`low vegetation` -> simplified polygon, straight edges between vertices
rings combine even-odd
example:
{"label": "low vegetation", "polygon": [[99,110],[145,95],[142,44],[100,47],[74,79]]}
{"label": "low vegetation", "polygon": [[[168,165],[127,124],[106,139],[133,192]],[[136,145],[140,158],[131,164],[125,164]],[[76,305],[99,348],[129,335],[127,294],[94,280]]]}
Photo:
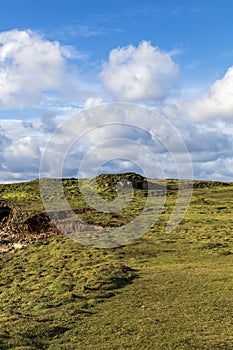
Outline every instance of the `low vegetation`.
{"label": "low vegetation", "polygon": [[[64,235],[44,235],[43,239],[35,240],[21,249],[13,249],[0,255],[1,278],[0,283],[0,349],[32,350],[36,349],[63,350],[111,350],[136,349],[140,350],[183,349],[233,349],[233,235],[233,183],[194,181],[192,198],[188,209],[180,225],[170,233],[166,233],[166,225],[176,200],[178,185],[177,180],[168,180],[165,205],[159,219],[151,229],[131,244],[113,248],[98,248],[82,245]],[[64,179],[63,184],[67,199],[75,212],[86,222],[107,227],[117,227],[133,220],[142,210],[148,194],[147,189],[135,186],[134,198],[121,212],[112,214],[95,211],[83,199],[80,192],[78,179]],[[9,208],[16,207],[26,218],[45,213],[39,190],[38,180],[26,183],[0,185],[0,193],[1,205]],[[116,186],[116,175],[97,178],[97,190],[105,200],[112,200],[117,197]],[[6,239],[6,232],[1,233],[8,220],[6,211],[2,213],[0,237]],[[85,186],[93,190],[93,180],[86,180]],[[52,180],[45,180],[51,186]],[[159,181],[151,180],[157,186]]]}

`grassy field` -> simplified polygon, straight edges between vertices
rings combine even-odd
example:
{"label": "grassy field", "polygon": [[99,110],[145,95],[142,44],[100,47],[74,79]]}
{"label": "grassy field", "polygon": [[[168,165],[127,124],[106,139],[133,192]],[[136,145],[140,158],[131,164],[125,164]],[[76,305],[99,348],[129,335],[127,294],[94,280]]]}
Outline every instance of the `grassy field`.
{"label": "grassy field", "polygon": [[[0,255],[1,278],[0,283],[0,349],[32,350],[36,349],[63,350],[111,350],[130,349],[134,350],[189,349],[233,349],[233,184],[216,183],[196,181],[188,211],[179,226],[172,233],[166,233],[166,224],[176,199],[177,181],[169,179],[165,208],[155,226],[132,244],[114,248],[97,248],[84,246],[63,235],[47,238],[40,242],[34,243],[21,250],[16,250]],[[0,193],[2,201],[16,204],[24,210],[43,211],[37,180],[23,184],[0,185]],[[90,208],[82,213],[82,218],[90,222],[105,225],[117,226],[133,219],[142,210],[146,197],[146,191],[136,190],[132,203],[117,215],[93,212]],[[76,179],[65,179],[63,183],[67,197],[72,207],[80,212],[88,206],[81,198]],[[104,188],[100,182],[99,191],[103,198],[112,200],[116,195],[113,188]]]}

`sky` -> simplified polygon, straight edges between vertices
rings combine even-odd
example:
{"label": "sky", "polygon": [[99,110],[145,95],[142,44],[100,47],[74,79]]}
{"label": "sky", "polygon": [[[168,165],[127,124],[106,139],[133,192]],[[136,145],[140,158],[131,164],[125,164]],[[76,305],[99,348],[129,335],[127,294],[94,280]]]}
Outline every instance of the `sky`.
{"label": "sky", "polygon": [[[229,0],[198,0],[194,1],[178,0],[128,0],[108,1],[42,0],[38,1],[22,0],[0,0],[0,183],[25,181],[44,176],[91,177],[102,172],[115,172],[136,171],[151,177],[188,178],[227,181],[233,181],[233,40],[233,2]],[[62,159],[58,170],[51,158]],[[44,166],[46,158],[51,163]]]}

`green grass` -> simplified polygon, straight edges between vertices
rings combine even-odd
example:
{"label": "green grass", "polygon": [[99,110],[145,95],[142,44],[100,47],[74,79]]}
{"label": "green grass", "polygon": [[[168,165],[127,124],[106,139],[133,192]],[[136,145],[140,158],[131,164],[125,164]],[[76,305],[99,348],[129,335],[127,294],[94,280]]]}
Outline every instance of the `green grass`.
{"label": "green grass", "polygon": [[[179,226],[171,233],[166,233],[165,228],[176,199],[177,184],[176,180],[168,180],[168,193],[165,208],[158,222],[142,237],[130,245],[109,249],[100,249],[83,246],[65,236],[50,237],[39,243],[34,243],[22,250],[13,251],[0,256],[1,279],[0,284],[0,350],[10,349],[88,350],[159,349],[221,349],[227,350],[233,348],[233,218],[233,184],[224,184],[198,181],[194,183],[194,191],[188,211]],[[0,187],[0,193],[4,201],[12,201],[26,210],[43,210],[36,181],[25,184],[5,185]],[[137,190],[133,202],[114,219],[116,225],[121,224],[121,220],[134,218],[140,211],[145,200],[145,192]],[[66,192],[72,206],[81,209],[87,205],[81,200],[76,180],[63,180]],[[94,213],[90,211],[83,214],[87,220],[94,221],[99,214],[98,222],[109,224],[113,218],[102,213]],[[104,196],[111,199],[114,191],[110,190],[104,191]],[[30,193],[26,200],[23,196],[25,192]]]}

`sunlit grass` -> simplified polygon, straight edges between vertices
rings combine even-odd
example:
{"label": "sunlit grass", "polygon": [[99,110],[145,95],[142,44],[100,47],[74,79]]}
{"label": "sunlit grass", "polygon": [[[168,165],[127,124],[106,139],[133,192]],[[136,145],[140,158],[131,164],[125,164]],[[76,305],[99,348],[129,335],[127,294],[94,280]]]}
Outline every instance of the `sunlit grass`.
{"label": "sunlit grass", "polygon": [[[136,349],[179,349],[233,349],[233,318],[232,314],[233,302],[232,296],[233,290],[233,185],[207,182],[195,182],[192,200],[184,218],[178,227],[171,233],[166,233],[166,225],[176,199],[177,181],[168,180],[168,193],[164,210],[158,221],[143,237],[126,246],[109,249],[100,249],[83,246],[65,236],[52,237],[30,245],[24,249],[2,254],[0,258],[1,275],[0,288],[0,348],[4,350],[9,349],[75,349],[89,350]],[[6,201],[12,201],[24,209],[43,210],[36,181],[28,184],[5,185],[0,188],[2,198]],[[117,216],[91,211],[81,214],[86,220],[106,225],[120,225],[138,215],[145,202],[145,192],[136,190],[133,202]],[[87,206],[80,196],[75,180],[69,179],[64,182],[67,197],[74,209],[82,209]],[[105,199],[111,199],[111,188],[105,191]],[[26,192],[30,194],[26,200],[21,194]]]}

